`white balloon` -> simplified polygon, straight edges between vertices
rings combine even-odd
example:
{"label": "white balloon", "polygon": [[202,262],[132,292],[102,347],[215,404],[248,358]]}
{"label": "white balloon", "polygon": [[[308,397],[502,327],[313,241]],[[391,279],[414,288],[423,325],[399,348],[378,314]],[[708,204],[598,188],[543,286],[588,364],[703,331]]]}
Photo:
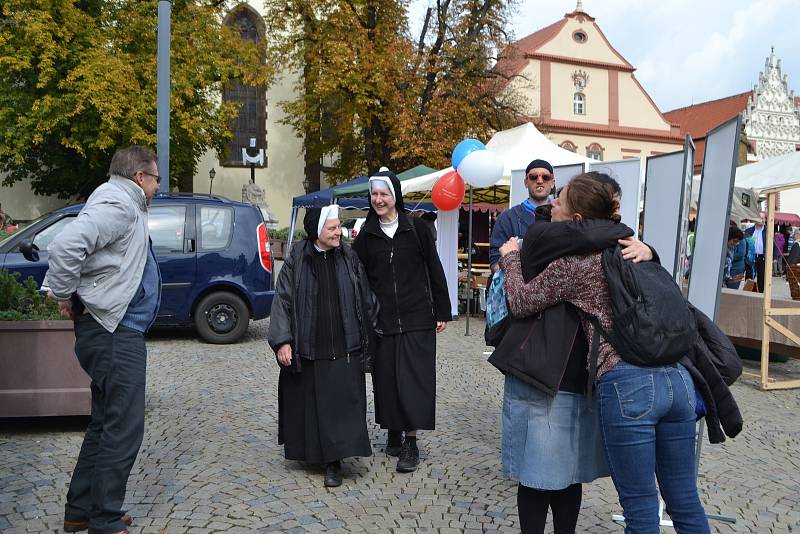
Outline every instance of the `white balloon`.
{"label": "white balloon", "polygon": [[477,150],[467,155],[462,161],[457,169],[460,176],[470,185],[477,188],[483,188],[491,186],[495,184],[502,178],[504,167],[503,160],[491,150]]}

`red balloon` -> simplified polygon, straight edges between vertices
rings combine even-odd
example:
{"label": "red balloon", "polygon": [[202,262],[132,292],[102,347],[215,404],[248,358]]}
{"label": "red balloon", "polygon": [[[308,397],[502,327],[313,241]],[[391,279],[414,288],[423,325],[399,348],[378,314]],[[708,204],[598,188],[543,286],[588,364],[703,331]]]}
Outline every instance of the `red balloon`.
{"label": "red balloon", "polygon": [[462,203],[465,192],[465,185],[464,181],[457,171],[453,170],[441,176],[432,189],[432,201],[437,208],[442,211],[451,211],[459,208]]}

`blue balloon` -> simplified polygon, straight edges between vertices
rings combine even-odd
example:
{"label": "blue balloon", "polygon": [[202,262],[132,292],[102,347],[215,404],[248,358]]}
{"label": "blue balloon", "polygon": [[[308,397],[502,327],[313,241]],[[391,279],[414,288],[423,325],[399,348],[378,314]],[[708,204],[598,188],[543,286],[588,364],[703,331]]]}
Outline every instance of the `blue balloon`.
{"label": "blue balloon", "polygon": [[465,139],[456,146],[453,151],[451,160],[453,168],[457,170],[458,167],[466,156],[471,153],[480,150],[486,150],[486,147],[483,143],[476,139]]}

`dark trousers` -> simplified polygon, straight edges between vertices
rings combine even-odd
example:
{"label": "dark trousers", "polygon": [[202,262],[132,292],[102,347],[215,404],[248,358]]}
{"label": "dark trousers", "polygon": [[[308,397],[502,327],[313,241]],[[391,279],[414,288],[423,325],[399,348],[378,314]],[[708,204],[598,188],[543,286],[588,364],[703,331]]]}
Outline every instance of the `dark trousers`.
{"label": "dark trousers", "polygon": [[110,334],[89,315],[80,315],[75,322],[76,345],[75,351],[81,365],[91,378],[92,408],[91,419],[79,455],[69,488],[65,510],[65,520],[90,520],[90,533],[118,532],[127,529],[121,521],[127,481],[143,439],[146,366],[146,350],[143,333],[121,326]]}
{"label": "dark trousers", "polygon": [[[758,287],[758,291],[763,293],[765,286],[765,255],[756,255],[755,263],[756,275]],[[770,275],[772,274],[770,268]]]}

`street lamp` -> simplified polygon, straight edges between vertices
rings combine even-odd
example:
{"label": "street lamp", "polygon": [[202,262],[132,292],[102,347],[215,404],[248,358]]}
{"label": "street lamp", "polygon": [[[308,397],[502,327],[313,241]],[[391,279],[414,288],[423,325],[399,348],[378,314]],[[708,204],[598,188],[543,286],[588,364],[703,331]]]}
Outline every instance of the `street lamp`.
{"label": "street lamp", "polygon": [[216,173],[215,169],[212,167],[209,172],[210,183],[209,188],[209,196],[211,196],[211,194],[213,183]]}

